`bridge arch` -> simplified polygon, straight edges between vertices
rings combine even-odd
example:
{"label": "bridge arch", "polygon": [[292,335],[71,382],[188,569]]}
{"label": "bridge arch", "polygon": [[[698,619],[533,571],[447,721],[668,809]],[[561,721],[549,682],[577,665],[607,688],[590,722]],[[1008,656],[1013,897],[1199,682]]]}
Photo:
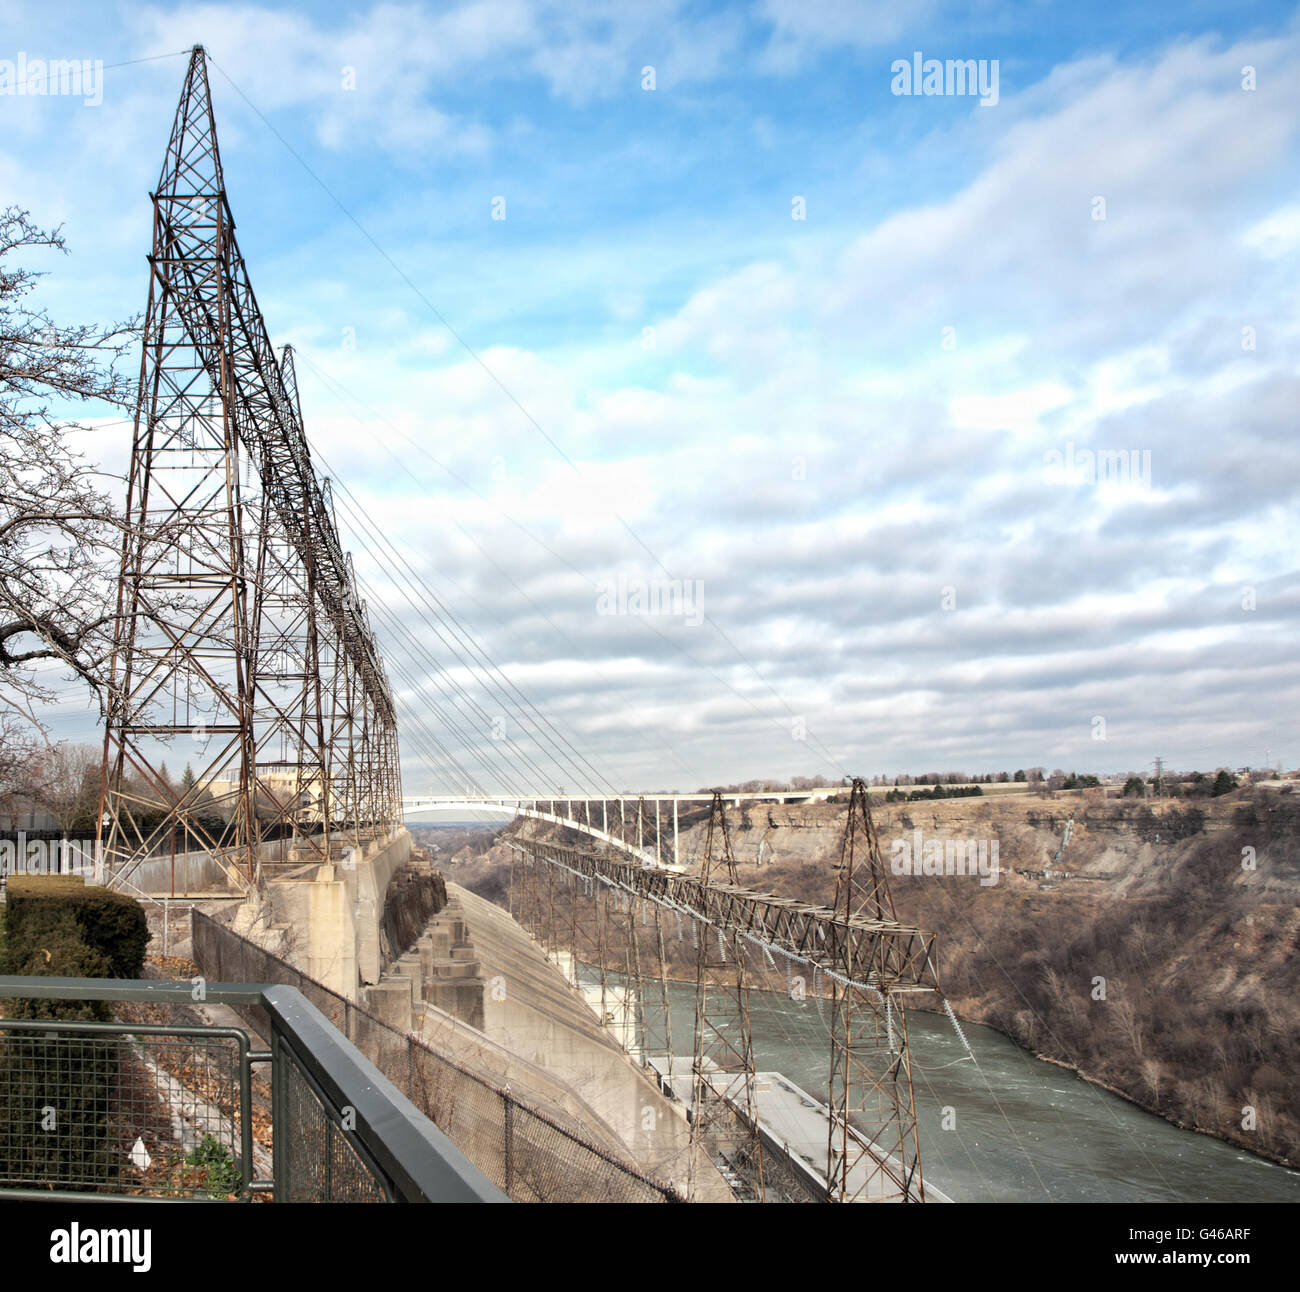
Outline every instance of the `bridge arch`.
{"label": "bridge arch", "polygon": [[543,810],[535,805],[539,802],[552,803],[556,800],[515,799],[480,797],[422,797],[403,799],[404,816],[426,812],[481,811],[540,821],[574,830],[613,847],[647,867],[677,870],[682,869],[674,862],[664,862],[653,852],[630,843],[610,832],[580,819]]}

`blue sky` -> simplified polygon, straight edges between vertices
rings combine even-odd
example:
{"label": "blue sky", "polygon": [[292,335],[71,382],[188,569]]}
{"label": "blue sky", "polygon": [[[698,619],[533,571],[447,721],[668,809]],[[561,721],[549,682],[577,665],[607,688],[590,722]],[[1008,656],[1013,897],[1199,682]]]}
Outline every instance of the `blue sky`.
{"label": "blue sky", "polygon": [[[764,774],[1054,766],[1102,771],[1165,762],[1184,767],[1300,760],[1285,716],[1296,700],[1296,399],[1300,30],[1295,6],[1259,3],[1102,6],[979,3],[680,5],[496,2],[430,5],[31,5],[0,2],[1,57],[101,59],[104,102],[0,95],[0,196],[63,228],[71,250],[41,289],[61,318],[119,318],[144,306],[149,204],[186,60],[135,62],[205,44],[238,238],[274,339],[297,346],[308,431],[322,458],[506,670],[620,785],[685,787]],[[677,578],[702,580],[707,623],[596,614],[597,589],[609,579],[662,576],[628,526]],[[997,60],[999,99],[891,94],[891,63],[925,58]],[[1068,447],[1150,455],[1147,485],[1054,480],[1044,460]],[[374,599],[413,623],[387,573],[358,550]],[[112,468],[129,448],[121,427],[105,427],[88,449]],[[426,668],[389,636],[389,656],[412,681]],[[411,724],[431,721],[415,689],[397,685]],[[408,788],[439,780],[412,752]],[[86,724],[71,691],[61,730]]]}

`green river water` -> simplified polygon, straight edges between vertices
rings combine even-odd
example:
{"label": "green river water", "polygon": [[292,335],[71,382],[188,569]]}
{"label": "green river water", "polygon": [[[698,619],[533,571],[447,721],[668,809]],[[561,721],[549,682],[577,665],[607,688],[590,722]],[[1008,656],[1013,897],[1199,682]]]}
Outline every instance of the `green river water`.
{"label": "green river water", "polygon": [[[999,1032],[980,1025],[962,1024],[976,1061],[972,1062],[945,1017],[913,1010],[908,1015],[924,1177],[956,1201],[1082,1201],[1086,1202],[1197,1201],[1300,1201],[1300,1174],[1203,1134],[1179,1128],[1062,1069],[1034,1058]],[[795,1002],[783,994],[752,992],[751,1013],[757,1070],[778,1070],[818,1099],[825,1098],[828,1077],[829,1013],[815,1001]],[[694,988],[688,984],[671,984],[674,1049],[687,1049],[693,1026]],[[954,1110],[955,1128],[941,1128],[944,1108]]]}

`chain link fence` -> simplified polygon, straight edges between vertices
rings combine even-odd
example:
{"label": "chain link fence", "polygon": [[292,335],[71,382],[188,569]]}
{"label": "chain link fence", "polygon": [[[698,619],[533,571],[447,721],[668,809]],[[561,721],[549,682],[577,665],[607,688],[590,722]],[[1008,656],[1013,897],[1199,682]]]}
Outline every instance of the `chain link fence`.
{"label": "chain link fence", "polygon": [[[215,982],[273,983],[296,987],[368,1058],[433,1121],[470,1160],[515,1202],[680,1202],[677,1192],[607,1153],[500,1088],[409,1035],[398,1030],[200,912],[192,912],[193,958],[206,978]],[[254,1026],[266,1026],[253,1009],[249,1017]]]}
{"label": "chain link fence", "polygon": [[243,1036],[232,1031],[10,1019],[0,1020],[0,1191],[81,1192],[176,1198],[215,1199],[245,1195],[251,1177],[250,1140],[243,1121],[247,1106]]}
{"label": "chain link fence", "polygon": [[278,1062],[276,1069],[281,1081],[278,1134],[283,1135],[281,1152],[277,1158],[277,1197],[289,1202],[308,1203],[322,1202],[377,1203],[390,1201],[377,1172],[346,1139],[332,1110],[298,1061]]}

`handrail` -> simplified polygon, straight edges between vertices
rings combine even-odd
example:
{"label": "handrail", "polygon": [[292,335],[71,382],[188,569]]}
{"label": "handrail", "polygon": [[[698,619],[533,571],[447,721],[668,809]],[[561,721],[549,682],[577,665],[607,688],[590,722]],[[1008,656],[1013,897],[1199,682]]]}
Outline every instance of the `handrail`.
{"label": "handrail", "polygon": [[[269,1014],[275,1039],[282,1043],[338,1109],[352,1110],[355,1122],[351,1132],[391,1183],[400,1202],[504,1202],[509,1200],[384,1074],[335,1028],[299,989],[275,984],[209,983],[198,984],[190,982],[14,976],[0,976],[0,998],[191,1004],[195,1002],[261,1007]],[[58,1026],[85,1030],[93,1025],[67,1022]],[[128,1033],[141,1028],[125,1022],[120,1028]]]}

